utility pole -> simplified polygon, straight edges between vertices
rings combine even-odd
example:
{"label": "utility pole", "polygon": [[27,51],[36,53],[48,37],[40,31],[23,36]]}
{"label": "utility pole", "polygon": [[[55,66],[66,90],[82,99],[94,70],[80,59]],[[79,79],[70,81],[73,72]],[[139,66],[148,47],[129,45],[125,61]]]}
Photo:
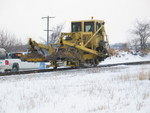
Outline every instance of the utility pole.
{"label": "utility pole", "polygon": [[47,31],[47,46],[49,43],[49,31],[53,31],[51,30],[49,30],[49,20],[50,18],[54,18],[56,17],[52,17],[46,16],[48,17],[42,17],[42,19],[47,19],[47,30],[43,30],[46,31]]}

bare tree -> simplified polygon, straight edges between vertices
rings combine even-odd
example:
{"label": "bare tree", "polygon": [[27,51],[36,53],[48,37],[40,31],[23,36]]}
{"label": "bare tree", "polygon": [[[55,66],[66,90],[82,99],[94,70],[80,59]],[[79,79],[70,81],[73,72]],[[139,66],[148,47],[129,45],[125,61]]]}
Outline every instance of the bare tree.
{"label": "bare tree", "polygon": [[63,25],[59,25],[55,28],[53,28],[53,31],[50,37],[50,43],[57,43],[57,41],[58,41],[63,28]]}
{"label": "bare tree", "polygon": [[47,45],[47,39],[42,37],[38,37],[41,39],[39,40],[40,42],[41,43],[45,45]]}
{"label": "bare tree", "polygon": [[[55,27],[53,27],[52,34],[51,32],[50,39],[49,38],[50,42],[48,43],[54,44],[52,43],[57,43],[57,41],[58,41],[61,34],[63,27],[63,23],[62,25],[58,25]],[[41,43],[42,43],[46,45],[47,44],[47,40],[42,37],[40,37]]]}
{"label": "bare tree", "polygon": [[132,46],[135,51],[138,51],[140,48],[139,44],[140,46],[140,39],[137,38],[136,40],[136,38],[132,40],[131,43]]}
{"label": "bare tree", "polygon": [[136,36],[134,40],[132,41],[136,43],[135,44],[136,47],[139,42],[140,48],[141,50],[145,50],[147,46],[148,40],[150,37],[150,22],[146,21],[139,21],[137,20],[134,28],[131,32],[132,34]]}
{"label": "bare tree", "polygon": [[15,35],[13,35],[3,30],[0,30],[0,48],[2,48],[6,49],[7,52],[17,51],[19,48],[20,50],[20,48],[22,45],[21,41],[16,38]]}

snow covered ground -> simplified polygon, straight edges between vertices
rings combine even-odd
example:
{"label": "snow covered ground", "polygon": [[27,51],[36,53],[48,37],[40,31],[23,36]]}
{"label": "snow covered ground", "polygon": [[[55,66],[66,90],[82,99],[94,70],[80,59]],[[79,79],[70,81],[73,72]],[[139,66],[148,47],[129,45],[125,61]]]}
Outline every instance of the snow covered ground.
{"label": "snow covered ground", "polygon": [[115,56],[109,57],[106,59],[104,60],[106,61],[101,62],[100,65],[103,64],[109,64],[118,63],[129,62],[144,61],[150,61],[150,53],[147,55],[146,55],[143,57],[139,55],[133,55],[129,53],[125,52],[120,52],[118,56]]}
{"label": "snow covered ground", "polygon": [[[0,77],[0,113],[121,113],[150,113],[150,82],[149,78],[150,70],[150,65],[139,65],[135,66],[122,66],[108,67],[98,68],[82,69],[65,71],[33,74],[19,75]],[[114,58],[110,60],[108,59],[101,63],[108,63],[114,59],[114,63],[122,59],[122,63],[124,58],[118,57],[118,60]],[[149,75],[142,79],[140,75]],[[131,57],[128,57],[125,55],[129,61]]]}

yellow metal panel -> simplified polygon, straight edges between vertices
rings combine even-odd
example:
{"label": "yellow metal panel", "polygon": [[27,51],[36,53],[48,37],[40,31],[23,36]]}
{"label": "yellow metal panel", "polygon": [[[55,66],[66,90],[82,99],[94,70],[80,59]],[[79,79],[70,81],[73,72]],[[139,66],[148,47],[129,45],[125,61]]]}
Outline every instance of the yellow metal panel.
{"label": "yellow metal panel", "polygon": [[86,48],[87,47],[77,45],[73,43],[71,43],[67,41],[63,40],[63,44],[66,45],[68,45],[76,48],[90,53],[94,54],[99,56],[100,54],[100,53],[94,50]]}
{"label": "yellow metal panel", "polygon": [[33,62],[40,62],[45,61],[45,59],[39,58],[27,58],[26,61]]}
{"label": "yellow metal panel", "polygon": [[89,54],[84,54],[83,57],[84,60],[91,59],[92,59],[97,55]]}
{"label": "yellow metal panel", "polygon": [[95,32],[94,34],[88,41],[85,45],[86,47],[87,45],[96,35],[103,27],[103,25],[97,30],[96,34]]}

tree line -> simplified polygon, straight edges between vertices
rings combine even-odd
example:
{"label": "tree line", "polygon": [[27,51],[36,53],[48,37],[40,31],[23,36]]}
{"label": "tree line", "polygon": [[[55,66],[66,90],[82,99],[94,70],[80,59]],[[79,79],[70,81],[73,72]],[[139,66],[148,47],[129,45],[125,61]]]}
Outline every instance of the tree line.
{"label": "tree line", "polygon": [[[22,41],[15,37],[15,35],[8,32],[9,31],[0,30],[0,48],[4,48],[7,52],[15,52],[22,51],[26,52],[28,48],[28,44],[23,44]],[[63,28],[63,25],[57,25],[57,26],[52,28],[52,32],[50,36],[50,42],[48,43],[57,43],[57,42],[59,39],[59,37]],[[44,38],[40,37],[41,41],[39,42],[46,45],[47,41],[46,42],[46,38]]]}
{"label": "tree line", "polygon": [[129,41],[129,44],[134,50],[139,51],[145,51],[150,49],[149,47],[150,41],[150,21],[141,21],[137,20],[134,26],[131,30],[131,32],[130,32],[132,37]]}
{"label": "tree line", "polygon": [[21,51],[25,51],[27,49],[27,45],[25,45],[20,41],[22,40],[17,39],[15,36],[15,35],[3,30],[0,30],[0,48],[4,48],[7,52],[12,52]]}

